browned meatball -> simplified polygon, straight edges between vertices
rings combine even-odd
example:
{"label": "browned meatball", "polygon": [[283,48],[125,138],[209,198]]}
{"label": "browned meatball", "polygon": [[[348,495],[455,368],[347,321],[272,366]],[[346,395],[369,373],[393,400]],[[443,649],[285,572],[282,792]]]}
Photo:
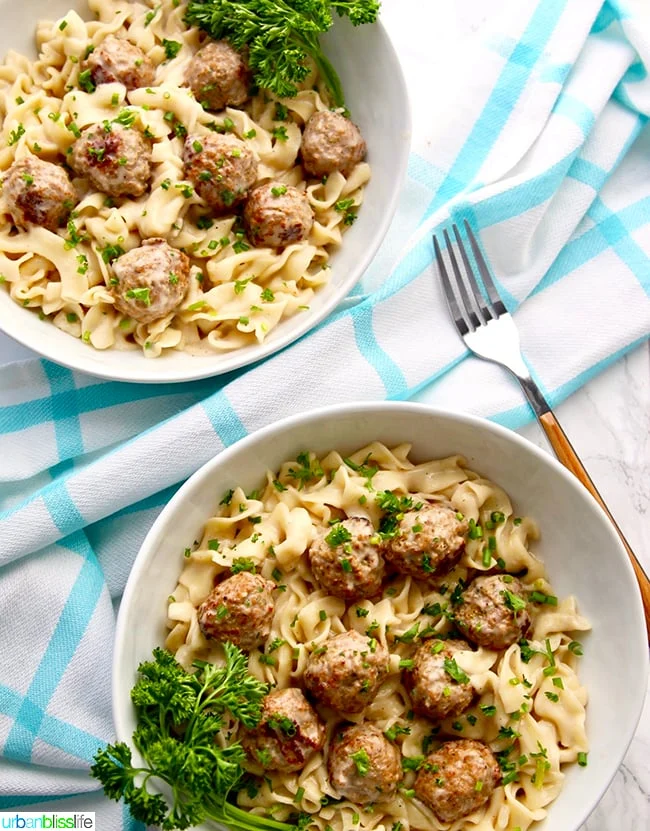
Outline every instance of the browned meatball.
{"label": "browned meatball", "polygon": [[251,81],[249,69],[242,55],[225,41],[210,41],[195,54],[187,68],[185,81],[192,91],[196,99],[205,109],[220,110],[228,106],[239,106],[247,100]]}
{"label": "browned meatball", "polygon": [[131,250],[115,261],[113,265],[112,291],[115,298],[115,307],[124,314],[142,323],[147,323],[163,317],[176,309],[183,299],[189,284],[189,259],[184,253],[172,247],[163,238],[153,238],[145,241],[141,246]]}
{"label": "browned meatball", "polygon": [[282,247],[308,239],[314,220],[314,214],[307,197],[306,193],[294,187],[278,182],[271,182],[256,187],[251,193],[245,205],[243,217],[248,239],[256,246]]}
{"label": "browned meatball", "polygon": [[216,134],[205,136],[191,135],[186,138],[184,149],[185,176],[191,181],[200,197],[216,212],[233,212],[235,206],[246,198],[249,189],[257,179],[258,162],[252,151],[240,140],[233,136]]}
{"label": "browned meatball", "polygon": [[379,546],[369,541],[376,535],[374,527],[368,519],[361,517],[351,517],[330,528],[323,530],[312,543],[308,552],[312,571],[318,584],[332,595],[350,601],[373,597],[380,593],[384,571],[384,563]]}
{"label": "browned meatball", "polygon": [[424,505],[420,510],[410,511],[404,515],[400,522],[397,535],[387,543],[385,553],[386,560],[400,573],[407,574],[429,583],[448,571],[458,562],[465,548],[465,537],[469,527],[465,520],[459,520],[454,510],[438,503]]}
{"label": "browned meatball", "polygon": [[359,805],[389,800],[393,798],[402,775],[400,753],[397,747],[387,739],[374,724],[363,723],[345,728],[336,734],[330,745],[328,760],[328,771],[330,783],[342,796]]}
{"label": "browned meatball", "polygon": [[129,90],[153,85],[155,77],[155,68],[151,61],[141,49],[124,39],[109,34],[90,54],[84,64],[83,69],[89,69],[94,85],[117,82],[122,84]]}
{"label": "browned meatball", "polygon": [[319,178],[337,171],[347,176],[357,164],[366,156],[366,144],[357,126],[347,118],[337,112],[325,111],[314,113],[307,122],[302,139],[301,152],[304,169],[309,175]]}
{"label": "browned meatball", "polygon": [[114,197],[129,196],[139,197],[146,191],[150,177],[151,149],[150,144],[137,129],[125,127],[116,123],[107,123],[87,128],[73,146],[73,152],[69,157],[72,168],[80,175],[88,178],[93,187],[102,192]]}
{"label": "browned meatball", "polygon": [[474,697],[474,690],[469,681],[462,678],[464,674],[455,663],[455,655],[462,651],[471,651],[470,644],[460,640],[427,640],[417,651],[414,657],[414,667],[405,674],[406,684],[410,691],[413,709],[417,713],[435,721],[460,715],[470,706]]}
{"label": "browned meatball", "polygon": [[270,631],[274,610],[272,592],[275,588],[275,584],[257,575],[246,572],[240,572],[218,584],[198,609],[198,617],[200,628],[206,637],[221,642],[229,641],[246,651],[250,651],[266,640]]}
{"label": "browned meatball", "polygon": [[262,705],[262,715],[259,725],[253,730],[244,731],[241,742],[251,761],[267,770],[297,771],[301,769],[314,754],[324,746],[326,736],[325,727],[317,714],[308,702],[301,690],[294,688],[272,691],[265,698]]}
{"label": "browned meatball", "polygon": [[419,772],[414,785],[416,796],[426,804],[441,822],[454,822],[466,816],[488,802],[494,790],[500,782],[500,771],[499,766],[491,750],[482,742],[474,740],[458,740],[445,743],[439,750],[428,756]]}
{"label": "browned meatball", "polygon": [[389,672],[389,653],[376,639],[365,637],[353,629],[328,639],[325,645],[314,650],[309,657],[303,679],[306,687],[320,702],[344,714],[360,713],[374,699],[381,684]]}
{"label": "browned meatball", "polygon": [[457,626],[470,641],[490,649],[503,650],[520,639],[530,630],[531,618],[524,589],[519,580],[509,575],[496,574],[475,578],[462,595],[462,603],[455,608],[455,618]]}
{"label": "browned meatball", "polygon": [[78,198],[64,169],[58,165],[30,156],[14,163],[9,169],[3,183],[3,192],[8,209],[16,225],[25,227],[30,224],[38,225],[54,231],[67,220],[69,214]]}

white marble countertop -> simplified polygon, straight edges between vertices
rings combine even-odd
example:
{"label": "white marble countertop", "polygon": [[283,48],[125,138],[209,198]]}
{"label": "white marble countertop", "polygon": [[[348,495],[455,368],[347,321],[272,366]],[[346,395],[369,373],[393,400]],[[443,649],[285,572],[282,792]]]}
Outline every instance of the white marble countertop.
{"label": "white marble countertop", "polygon": [[[556,409],[556,414],[606,502],[646,569],[650,568],[650,345],[645,344],[589,383]],[[623,764],[603,799],[581,831],[646,831],[650,826],[650,694],[648,694],[640,725]],[[456,3],[440,4],[440,23],[438,31],[430,33],[432,50],[438,51],[442,64],[446,52],[453,49],[459,38],[474,35],[506,0],[456,0]],[[0,364],[34,355],[0,333]],[[404,7],[431,0],[384,0],[384,20],[390,30],[391,16],[404,13]],[[550,452],[545,439],[537,424],[531,424],[518,432]]]}

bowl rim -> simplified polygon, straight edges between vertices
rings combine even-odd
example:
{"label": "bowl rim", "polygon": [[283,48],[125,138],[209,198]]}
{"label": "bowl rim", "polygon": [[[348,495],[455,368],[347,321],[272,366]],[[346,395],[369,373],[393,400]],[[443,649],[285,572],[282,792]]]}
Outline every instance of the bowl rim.
{"label": "bowl rim", "polygon": [[[379,16],[374,25],[380,36],[383,60],[388,57],[395,70],[394,77],[404,104],[404,115],[396,132],[397,142],[402,149],[391,175],[394,185],[381,219],[376,225],[368,244],[361,245],[356,267],[351,269],[322,306],[301,316],[298,323],[283,335],[281,328],[283,320],[265,341],[222,354],[191,356],[186,353],[179,353],[196,363],[192,368],[178,368],[170,361],[164,364],[158,360],[145,360],[135,369],[115,359],[115,368],[105,369],[102,360],[103,350],[93,350],[87,354],[82,350],[87,347],[78,338],[77,349],[72,348],[73,357],[55,352],[57,342],[42,347],[40,339],[33,339],[32,326],[23,327],[24,318],[19,315],[10,318],[8,323],[0,318],[0,331],[41,357],[72,370],[103,379],[120,382],[149,384],[180,383],[220,376],[252,365],[269,357],[295,342],[316,328],[325,318],[334,313],[369,267],[384,240],[396,212],[406,176],[411,148],[412,128],[412,111],[405,75],[398,54],[387,29]],[[6,300],[19,311],[29,312],[21,308],[7,296]],[[142,370],[149,364],[154,373]],[[219,358],[219,368],[215,370],[213,364]],[[117,350],[113,350],[114,355],[122,354]],[[324,287],[324,291],[331,287],[331,283]]]}
{"label": "bowl rim", "polygon": [[501,437],[509,441],[518,449],[530,454],[564,480],[575,492],[580,494],[603,517],[603,528],[608,527],[611,548],[619,553],[620,565],[635,588],[626,611],[633,621],[631,630],[639,636],[639,657],[643,666],[642,673],[645,683],[634,691],[634,699],[626,708],[635,714],[618,752],[611,759],[611,765],[599,789],[594,792],[593,802],[584,808],[575,827],[563,831],[578,831],[600,802],[618,771],[637,731],[644,705],[650,669],[650,658],[647,648],[641,595],[629,557],[613,525],[599,504],[574,475],[553,456],[524,437],[506,427],[482,417],[446,408],[405,401],[358,401],[312,409],[286,417],[258,429],[218,453],[188,478],[165,506],[152,525],[141,545],[130,572],[120,605],[115,630],[111,687],[113,718],[118,739],[130,743],[131,739],[125,728],[126,700],[121,670],[127,623],[127,610],[150,560],[155,555],[157,543],[170,517],[185,500],[187,494],[194,490],[211,477],[216,469],[227,466],[231,458],[249,446],[260,442],[271,443],[275,435],[291,431],[293,427],[321,421],[338,416],[371,414],[376,412],[400,414],[407,412],[419,413],[428,417],[455,421]]}

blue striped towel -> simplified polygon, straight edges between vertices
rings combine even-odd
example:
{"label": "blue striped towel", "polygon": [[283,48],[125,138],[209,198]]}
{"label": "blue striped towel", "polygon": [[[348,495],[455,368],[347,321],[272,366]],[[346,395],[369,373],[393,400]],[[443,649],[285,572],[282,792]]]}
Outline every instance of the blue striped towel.
{"label": "blue striped towel", "polygon": [[642,56],[650,63],[650,32],[642,24],[645,0],[527,0],[506,4],[506,18],[495,21],[484,43],[458,52],[458,66],[435,67],[427,39],[439,6],[408,0],[385,0],[385,16],[402,57],[414,104],[414,152],[399,214],[378,258],[363,279],[364,300],[331,316],[317,331],[261,365],[238,374],[183,386],[134,386],[102,382],[35,359],[0,370],[0,594],[3,612],[0,688],[0,810],[55,800],[57,810],[97,810],[101,829],[129,827],[131,820],[99,794],[88,774],[89,761],[99,744],[111,739],[110,665],[115,609],[139,545],[159,510],[186,477],[218,452],[260,426],[300,409],[357,399],[409,398],[476,412],[515,427],[531,416],[519,390],[498,368],[471,359],[452,328],[431,264],[430,231],[446,221],[467,219],[477,228],[498,276],[500,290],[521,331],[524,349],[547,397],[555,403],[650,334],[650,86]]}

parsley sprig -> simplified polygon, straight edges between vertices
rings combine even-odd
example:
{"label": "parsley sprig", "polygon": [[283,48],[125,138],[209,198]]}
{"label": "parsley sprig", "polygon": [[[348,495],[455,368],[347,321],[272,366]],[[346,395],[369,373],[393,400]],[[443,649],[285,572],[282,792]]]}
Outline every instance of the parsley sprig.
{"label": "parsley sprig", "polygon": [[344,107],[344,94],[338,74],[323,52],[318,37],[333,25],[333,13],[348,17],[353,25],[372,23],[377,19],[380,3],[376,0],[304,0],[298,3],[287,0],[189,0],[185,19],[188,24],[198,26],[215,39],[226,39],[238,50],[248,47],[250,68],[256,85],[268,89],[280,97],[293,97],[298,93],[297,85],[309,75],[308,57],[313,60],[330,91],[337,107]]}
{"label": "parsley sprig", "polygon": [[[154,660],[142,663],[138,670],[140,677],[130,694],[137,713],[138,724],[132,740],[146,763],[141,767],[134,765],[130,748],[123,741],[110,745],[96,754],[91,774],[102,783],[106,796],[117,801],[123,798],[135,819],[150,825],[159,825],[166,831],[189,828],[210,818],[240,831],[289,831],[292,826],[248,813],[228,801],[231,793],[241,784],[245,754],[239,742],[223,748],[215,741],[215,735],[221,730],[227,713],[249,728],[257,726],[261,716],[261,702],[267,690],[266,686],[248,673],[246,655],[234,645],[225,643],[226,661],[220,666],[200,661],[195,662],[196,673],[187,673],[167,651],[158,648],[153,651]],[[158,779],[171,787],[173,803],[168,805],[162,795],[149,791],[148,784],[155,786]]]}

